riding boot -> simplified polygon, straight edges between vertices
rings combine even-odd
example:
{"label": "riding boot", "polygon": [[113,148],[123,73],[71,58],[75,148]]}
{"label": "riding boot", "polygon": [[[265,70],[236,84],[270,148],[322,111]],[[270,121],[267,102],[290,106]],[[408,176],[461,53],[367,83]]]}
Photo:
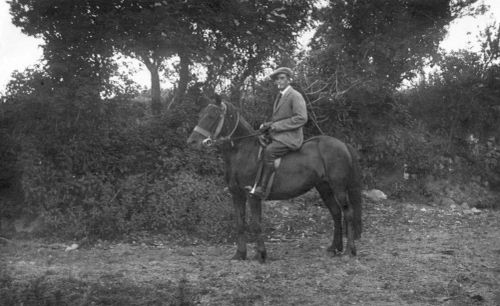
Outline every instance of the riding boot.
{"label": "riding boot", "polygon": [[274,173],[275,169],[274,168],[274,163],[264,163],[260,182],[252,193],[250,191],[251,195],[258,197],[263,200],[267,196],[266,192],[271,178]]}

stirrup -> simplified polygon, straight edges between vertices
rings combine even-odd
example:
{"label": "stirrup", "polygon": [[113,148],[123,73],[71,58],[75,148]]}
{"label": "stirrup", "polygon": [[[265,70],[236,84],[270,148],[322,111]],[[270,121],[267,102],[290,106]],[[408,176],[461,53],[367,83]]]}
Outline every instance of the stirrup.
{"label": "stirrup", "polygon": [[[276,171],[273,171],[269,178],[266,186],[257,186],[257,181],[255,184],[251,189],[250,186],[246,186],[245,189],[249,190],[248,192],[250,196],[251,196],[264,200],[268,197],[272,188],[273,183],[275,174],[276,174]],[[246,188],[248,187],[249,189]]]}
{"label": "stirrup", "polygon": [[258,186],[257,185],[258,181],[257,183],[257,180],[253,186],[248,186],[248,185],[243,188],[249,193],[249,195],[255,196],[256,195],[256,191]]}
{"label": "stirrup", "polygon": [[250,196],[256,198],[263,200],[265,200],[267,197],[267,193],[261,189],[260,190],[256,189],[254,189],[249,192],[249,194]]}

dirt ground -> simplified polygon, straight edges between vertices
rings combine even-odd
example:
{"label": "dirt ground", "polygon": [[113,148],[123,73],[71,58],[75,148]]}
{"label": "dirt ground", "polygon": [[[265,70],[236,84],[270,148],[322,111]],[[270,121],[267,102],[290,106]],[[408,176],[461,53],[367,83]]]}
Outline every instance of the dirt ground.
{"label": "dirt ground", "polygon": [[[71,243],[49,243],[38,240],[15,240],[0,247],[0,304],[47,305],[351,305],[500,305],[500,211],[474,211],[391,201],[364,204],[364,232],[361,240],[357,241],[358,255],[355,259],[347,256],[331,257],[325,252],[332,238],[332,221],[325,208],[314,205],[315,200],[305,198],[289,202],[266,202],[265,212],[269,262],[262,264],[252,261],[230,261],[236,247],[230,243],[217,245],[194,241],[189,243],[177,244],[163,240],[160,236],[134,243],[104,243],[65,252],[65,247]],[[249,247],[249,257],[253,256],[253,248]]]}

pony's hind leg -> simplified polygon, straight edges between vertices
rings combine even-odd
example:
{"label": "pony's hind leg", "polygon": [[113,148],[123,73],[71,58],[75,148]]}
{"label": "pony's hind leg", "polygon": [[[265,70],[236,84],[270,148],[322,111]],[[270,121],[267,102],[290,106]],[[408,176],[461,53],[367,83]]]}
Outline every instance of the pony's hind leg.
{"label": "pony's hind leg", "polygon": [[351,256],[356,256],[356,248],[354,242],[354,224],[353,226],[354,218],[353,209],[350,204],[348,200],[347,193],[344,189],[336,189],[334,193],[336,201],[342,209],[342,211],[346,225],[346,233],[347,239],[346,252]]}
{"label": "pony's hind leg", "polygon": [[334,255],[342,254],[343,249],[343,245],[342,220],[342,214],[341,209],[338,205],[332,190],[328,183],[322,183],[316,187],[323,201],[330,212],[332,216],[334,222],[334,226],[333,239],[331,246],[326,250]]}

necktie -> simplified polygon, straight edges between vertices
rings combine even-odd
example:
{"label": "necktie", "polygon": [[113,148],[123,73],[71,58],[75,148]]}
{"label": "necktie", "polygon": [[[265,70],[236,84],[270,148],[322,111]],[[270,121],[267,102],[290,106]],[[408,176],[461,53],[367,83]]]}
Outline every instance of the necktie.
{"label": "necktie", "polygon": [[273,110],[275,110],[282,96],[282,93],[280,92],[277,97],[274,103],[274,105]]}

